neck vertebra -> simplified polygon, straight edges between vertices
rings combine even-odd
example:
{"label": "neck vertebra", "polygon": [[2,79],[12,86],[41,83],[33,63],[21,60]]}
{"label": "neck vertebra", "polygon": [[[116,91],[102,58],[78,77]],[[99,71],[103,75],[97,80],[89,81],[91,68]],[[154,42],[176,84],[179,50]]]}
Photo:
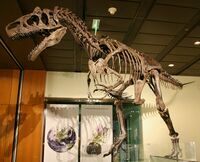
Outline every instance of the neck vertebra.
{"label": "neck vertebra", "polygon": [[89,54],[90,59],[94,58],[92,57],[99,54],[97,53],[101,53],[102,51],[100,47],[100,43],[97,38],[88,31],[86,26],[83,21],[70,11],[66,9],[65,10],[61,9],[57,14],[57,18],[58,17],[60,23],[70,31],[74,38]]}

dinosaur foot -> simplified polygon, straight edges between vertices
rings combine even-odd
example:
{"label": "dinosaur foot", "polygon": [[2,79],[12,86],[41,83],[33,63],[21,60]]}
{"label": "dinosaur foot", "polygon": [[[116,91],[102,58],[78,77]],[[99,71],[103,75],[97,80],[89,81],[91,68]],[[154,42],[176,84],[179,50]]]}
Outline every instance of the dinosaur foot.
{"label": "dinosaur foot", "polygon": [[116,142],[112,145],[109,151],[102,156],[105,157],[113,153],[113,156],[115,156],[118,152],[123,142],[126,138],[126,134],[122,134],[124,135],[120,135]]}
{"label": "dinosaur foot", "polygon": [[172,143],[172,150],[171,154],[165,156],[165,157],[173,159],[180,159],[178,158],[182,157],[182,150],[179,145],[179,138],[176,137],[171,139]]}
{"label": "dinosaur foot", "polygon": [[142,105],[145,101],[145,99],[134,99],[134,104],[138,105]]}

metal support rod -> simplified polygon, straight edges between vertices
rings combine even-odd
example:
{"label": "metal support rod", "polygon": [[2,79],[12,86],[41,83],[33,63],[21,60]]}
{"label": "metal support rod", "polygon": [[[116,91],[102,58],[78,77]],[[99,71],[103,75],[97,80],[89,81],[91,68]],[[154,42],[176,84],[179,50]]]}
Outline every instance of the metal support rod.
{"label": "metal support rod", "polygon": [[4,41],[0,35],[0,42],[2,46],[6,51],[8,55],[15,63],[18,67],[20,71],[19,80],[18,89],[17,100],[16,107],[15,118],[14,129],[13,142],[12,153],[12,157],[11,162],[16,162],[17,152],[18,137],[19,125],[20,119],[21,103],[22,89],[24,74],[24,69],[23,67],[16,57],[11,51]]}
{"label": "metal support rod", "polygon": [[10,58],[11,56],[11,58],[16,64],[20,70],[24,70],[23,66],[21,64],[16,57],[11,51],[8,47],[0,35],[0,41],[2,46],[6,51],[9,56]]}

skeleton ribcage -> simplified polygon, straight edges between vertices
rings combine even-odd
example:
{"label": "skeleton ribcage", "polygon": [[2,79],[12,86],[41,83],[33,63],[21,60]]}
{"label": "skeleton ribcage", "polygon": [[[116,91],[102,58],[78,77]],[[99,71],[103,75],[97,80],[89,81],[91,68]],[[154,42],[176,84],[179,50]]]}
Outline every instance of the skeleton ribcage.
{"label": "skeleton ribcage", "polygon": [[143,72],[144,70],[142,64],[142,56],[138,51],[134,50],[119,42],[118,41],[106,38],[104,39],[102,39],[101,42],[105,49],[106,48],[107,48],[108,54],[105,59],[109,67],[110,68],[118,73],[118,74],[123,75],[124,81],[128,79],[132,79],[133,81],[133,82],[142,77],[143,77]]}

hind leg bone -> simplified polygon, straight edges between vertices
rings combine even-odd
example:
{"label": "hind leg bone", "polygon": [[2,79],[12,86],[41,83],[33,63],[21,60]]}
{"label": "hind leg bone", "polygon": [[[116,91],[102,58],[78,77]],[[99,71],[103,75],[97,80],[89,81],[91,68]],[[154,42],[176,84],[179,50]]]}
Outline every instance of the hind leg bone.
{"label": "hind leg bone", "polygon": [[104,154],[104,157],[110,155],[111,153],[115,153],[115,155],[118,151],[123,142],[126,138],[127,137],[127,133],[125,127],[125,122],[124,115],[122,109],[122,100],[115,100],[114,105],[115,103],[116,108],[116,112],[117,116],[120,126],[120,133],[118,138],[117,141],[113,142],[115,143],[113,144],[108,152],[109,153]]}
{"label": "hind leg bone", "polygon": [[163,119],[167,126],[169,131],[169,134],[172,139],[172,151],[170,155],[167,155],[167,157],[172,158],[179,158],[177,157],[182,156],[182,152],[180,147],[179,145],[179,141],[178,134],[175,130],[173,126],[173,124],[169,114],[169,112],[164,103],[162,97],[160,86],[159,75],[158,71],[154,70],[152,72],[152,77],[149,83],[150,88],[151,88],[154,93],[156,97],[156,103],[158,111],[162,119]]}
{"label": "hind leg bone", "polygon": [[146,80],[144,79],[142,80],[137,80],[134,85],[135,98],[134,101],[135,104],[140,105],[144,103],[146,101],[143,99],[141,99],[141,94],[143,89],[146,82]]}

